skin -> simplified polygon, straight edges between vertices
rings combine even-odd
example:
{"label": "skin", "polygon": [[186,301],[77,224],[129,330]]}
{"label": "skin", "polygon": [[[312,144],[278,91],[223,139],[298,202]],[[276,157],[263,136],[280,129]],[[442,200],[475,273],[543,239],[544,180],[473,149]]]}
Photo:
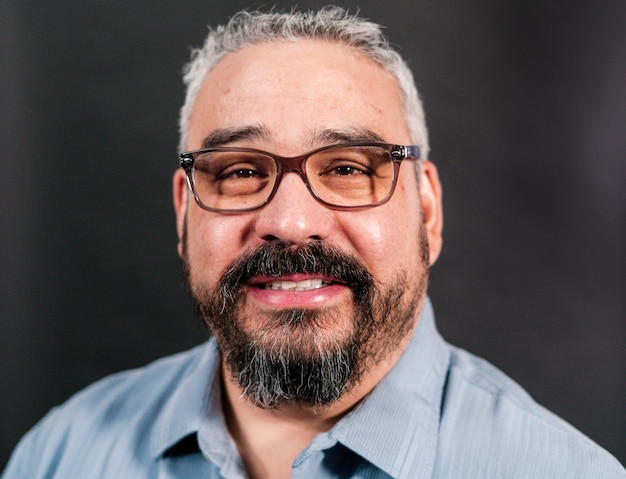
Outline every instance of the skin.
{"label": "skin", "polygon": [[[205,79],[190,117],[187,150],[202,148],[207,137],[225,129],[261,128],[263,134],[219,144],[262,149],[283,156],[296,156],[329,143],[324,131],[374,134],[390,144],[413,144],[404,118],[400,92],[393,77],[360,53],[344,45],[319,41],[275,42],[247,47],[225,57]],[[409,285],[414,285],[419,275],[419,228],[423,218],[429,245],[430,265],[435,262],[440,252],[442,222],[441,189],[435,165],[425,160],[418,185],[413,162],[403,162],[395,193],[388,203],[378,207],[353,211],[332,210],[316,202],[297,173],[287,173],[273,201],[259,210],[233,215],[208,212],[198,207],[188,192],[183,171],[179,169],[174,175],[173,188],[179,241],[178,250],[182,256],[184,224],[187,229],[187,256],[189,261],[192,287],[213,288],[230,262],[249,249],[276,238],[294,245],[314,239],[323,240],[359,258],[378,282],[388,284],[401,270],[406,272]],[[224,374],[224,410],[231,434],[252,477],[290,477],[292,462],[317,433],[328,430],[378,383],[397,361],[409,339],[410,333],[380,361],[370,367],[360,383],[335,403],[321,410],[284,407],[270,412],[254,406],[242,396],[239,387]],[[262,322],[263,312],[273,308],[334,306],[346,311],[345,319],[338,318],[337,324],[320,326],[319,336],[337,333],[350,326],[351,291],[340,284],[318,290],[298,292],[269,291],[249,288],[245,301],[245,311],[255,312],[256,322]],[[260,327],[251,321],[246,327]],[[301,276],[281,279],[300,280]],[[421,309],[420,301],[415,322]]]}

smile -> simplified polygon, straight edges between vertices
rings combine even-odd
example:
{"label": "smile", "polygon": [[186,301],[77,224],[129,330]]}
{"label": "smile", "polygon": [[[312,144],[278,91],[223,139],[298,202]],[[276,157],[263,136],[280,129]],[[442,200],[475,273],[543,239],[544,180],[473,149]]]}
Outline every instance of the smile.
{"label": "smile", "polygon": [[263,285],[264,289],[293,291],[305,291],[319,289],[332,283],[319,279],[307,279],[300,281],[276,280]]}

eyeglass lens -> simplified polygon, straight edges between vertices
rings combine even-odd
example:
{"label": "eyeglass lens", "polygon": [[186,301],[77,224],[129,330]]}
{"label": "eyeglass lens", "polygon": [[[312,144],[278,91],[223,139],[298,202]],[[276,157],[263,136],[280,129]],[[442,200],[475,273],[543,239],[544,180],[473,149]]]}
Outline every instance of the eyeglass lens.
{"label": "eyeglass lens", "polygon": [[[312,154],[306,160],[303,167],[306,182],[317,197],[327,203],[341,207],[354,207],[371,205],[383,200],[391,191],[394,173],[393,162],[387,149],[379,146],[350,146],[322,150]],[[206,207],[222,210],[242,210],[256,207],[265,202],[271,195],[279,176],[280,166],[274,158],[261,152],[239,151],[208,151],[198,153],[194,160],[193,179],[197,196]]]}

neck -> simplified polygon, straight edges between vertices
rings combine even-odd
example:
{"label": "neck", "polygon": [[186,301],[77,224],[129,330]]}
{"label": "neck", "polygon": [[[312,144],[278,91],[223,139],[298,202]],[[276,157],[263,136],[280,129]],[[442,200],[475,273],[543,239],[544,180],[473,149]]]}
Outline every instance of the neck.
{"label": "neck", "polygon": [[234,441],[251,478],[291,478],[291,468],[295,459],[311,442],[316,435],[329,430],[364,398],[389,371],[397,361],[406,347],[410,337],[406,337],[398,348],[393,351],[384,359],[371,366],[362,376],[359,383],[330,405],[310,407],[290,404],[285,404],[273,409],[264,409],[257,406],[246,397],[238,383],[234,380],[223,364],[222,371],[224,397],[223,402],[224,412],[231,437]]}

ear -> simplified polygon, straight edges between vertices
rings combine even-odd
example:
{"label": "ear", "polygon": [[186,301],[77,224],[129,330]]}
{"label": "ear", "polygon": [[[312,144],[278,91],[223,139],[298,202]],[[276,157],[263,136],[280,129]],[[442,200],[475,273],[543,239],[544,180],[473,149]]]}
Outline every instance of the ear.
{"label": "ear", "polygon": [[177,250],[180,257],[182,257],[183,251],[183,236],[185,224],[185,220],[188,203],[188,191],[185,172],[182,168],[178,168],[173,175],[173,200],[176,217],[176,226],[178,238]]}
{"label": "ear", "polygon": [[442,245],[443,212],[442,205],[442,190],[436,166],[431,162],[426,160],[421,162],[420,168],[421,172],[420,177],[420,199],[429,247],[429,257],[431,266],[435,263],[441,251]]}

